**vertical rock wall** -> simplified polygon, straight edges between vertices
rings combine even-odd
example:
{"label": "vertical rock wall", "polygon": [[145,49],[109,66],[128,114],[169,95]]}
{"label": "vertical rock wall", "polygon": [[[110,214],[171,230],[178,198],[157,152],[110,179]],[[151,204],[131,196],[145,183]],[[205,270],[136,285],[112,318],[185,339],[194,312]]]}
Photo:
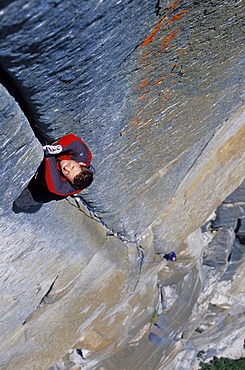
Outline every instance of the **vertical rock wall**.
{"label": "vertical rock wall", "polygon": [[[94,368],[129,341],[138,345],[136,338],[148,324],[158,300],[157,274],[161,270],[160,283],[172,286],[164,272],[164,263],[146,263],[155,261],[155,252],[166,252],[174,248],[179,253],[186,251],[184,242],[244,179],[244,114],[243,95],[244,77],[242,20],[243,16],[242,2],[159,1],[114,1],[15,0],[2,2],[0,6],[0,53],[1,85],[1,148],[3,153],[1,166],[2,254],[3,297],[2,368],[42,369],[52,365],[77,342],[85,349],[92,350]],[[12,202],[33,175],[42,157],[41,143],[50,142],[67,133],[77,134],[87,142],[93,153],[93,164],[97,170],[95,183],[82,195],[111,230],[125,236],[126,243],[105,231],[104,227],[72,199],[47,204],[34,214],[13,214]],[[181,318],[181,328],[185,327],[185,320],[190,316],[202,286],[202,278],[195,258],[203,249],[192,247],[191,260],[180,264],[178,295],[181,302],[192,302]],[[155,369],[168,358],[173,347],[163,340],[159,350],[144,336],[148,350],[139,346],[138,365],[145,363],[145,355],[150,348]],[[173,325],[164,333],[175,341],[175,329]],[[132,344],[122,349],[122,355],[131,351]],[[141,267],[142,251],[143,247],[145,264]],[[177,312],[174,305],[170,314]],[[188,294],[191,286],[194,295]]]}
{"label": "vertical rock wall", "polygon": [[[98,210],[103,212],[110,225],[132,235],[136,232],[141,233],[166,206],[180,183],[214,133],[242,105],[242,27],[243,6],[239,3],[219,2],[213,4],[198,2],[161,2],[160,12],[151,1],[119,2],[106,0],[102,2],[52,1],[45,2],[41,1],[31,2],[22,1],[12,2],[2,9],[1,22],[2,37],[0,62],[3,69],[19,90],[38,137],[51,141],[68,132],[73,132],[83,137],[93,151],[98,180],[94,185],[90,200]],[[143,212],[148,214],[147,218],[138,216]]]}

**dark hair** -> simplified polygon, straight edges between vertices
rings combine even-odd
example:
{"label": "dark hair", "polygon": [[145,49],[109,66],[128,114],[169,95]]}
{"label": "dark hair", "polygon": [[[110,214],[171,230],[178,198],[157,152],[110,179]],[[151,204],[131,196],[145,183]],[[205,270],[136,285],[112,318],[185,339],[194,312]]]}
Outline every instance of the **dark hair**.
{"label": "dark hair", "polygon": [[82,190],[87,187],[90,186],[93,180],[93,171],[85,166],[81,165],[81,172],[77,174],[74,178],[72,182],[72,186],[76,189],[78,190]]}

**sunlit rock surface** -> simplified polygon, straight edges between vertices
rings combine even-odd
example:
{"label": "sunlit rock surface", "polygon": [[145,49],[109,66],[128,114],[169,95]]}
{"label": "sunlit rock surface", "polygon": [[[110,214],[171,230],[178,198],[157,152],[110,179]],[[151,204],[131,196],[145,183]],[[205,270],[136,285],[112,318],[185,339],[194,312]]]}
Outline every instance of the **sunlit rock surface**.
{"label": "sunlit rock surface", "polygon": [[[153,4],[151,0],[122,1],[47,1],[5,0],[0,6],[1,121],[1,265],[2,286],[1,291],[1,369],[32,369],[65,368],[64,360],[55,365],[72,348],[82,349],[85,360],[73,351],[70,366],[76,362],[91,369],[186,369],[194,366],[197,353],[203,350],[208,358],[228,347],[232,341],[240,338],[244,323],[244,284],[242,272],[244,267],[244,185],[234,194],[244,179],[245,135],[243,33],[242,23],[244,10],[242,2],[159,1]],[[41,144],[52,141],[67,133],[73,133],[83,138],[92,151],[96,175],[95,183],[81,195],[98,214],[103,224],[73,199],[45,204],[38,212],[30,214],[13,214],[12,203],[33,175],[42,158]],[[172,263],[161,260],[161,254],[172,250],[178,252],[178,262]],[[206,225],[206,220],[217,209],[215,216]]]}

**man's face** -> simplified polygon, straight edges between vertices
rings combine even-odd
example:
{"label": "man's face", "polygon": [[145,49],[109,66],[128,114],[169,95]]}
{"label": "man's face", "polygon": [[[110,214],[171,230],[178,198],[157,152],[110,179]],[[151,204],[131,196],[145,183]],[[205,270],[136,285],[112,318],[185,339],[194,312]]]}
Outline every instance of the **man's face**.
{"label": "man's face", "polygon": [[81,164],[73,160],[62,160],[61,159],[60,164],[61,171],[64,177],[71,182],[73,182],[74,178],[77,174],[81,172]]}

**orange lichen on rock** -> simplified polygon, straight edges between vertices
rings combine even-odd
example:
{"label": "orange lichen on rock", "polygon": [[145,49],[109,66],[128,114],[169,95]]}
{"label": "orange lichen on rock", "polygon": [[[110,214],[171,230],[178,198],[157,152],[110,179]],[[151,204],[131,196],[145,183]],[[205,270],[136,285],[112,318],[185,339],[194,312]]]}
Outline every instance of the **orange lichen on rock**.
{"label": "orange lichen on rock", "polygon": [[126,125],[127,126],[131,124],[131,123],[135,121],[136,117],[144,110],[145,110],[145,107],[144,107],[140,109],[134,116]]}
{"label": "orange lichen on rock", "polygon": [[182,17],[184,14],[188,12],[188,10],[185,10],[181,11],[177,14],[171,18],[171,19],[164,23],[164,25],[166,25],[171,22],[175,21]]}
{"label": "orange lichen on rock", "polygon": [[166,12],[167,12],[168,16],[174,9],[176,9],[179,4],[181,0],[175,0],[169,7]]}
{"label": "orange lichen on rock", "polygon": [[171,94],[172,93],[168,93],[164,98],[161,99],[164,100],[165,100],[169,98]]}
{"label": "orange lichen on rock", "polygon": [[136,91],[138,92],[144,87],[151,82],[149,81],[151,80],[145,80],[147,79],[143,80],[143,82],[140,86]]}
{"label": "orange lichen on rock", "polygon": [[[158,50],[147,48],[145,52],[140,56],[139,63],[141,66],[140,73],[144,73],[146,78],[138,82],[139,84],[136,88],[136,92],[138,96],[138,101],[141,101],[142,106],[144,106],[126,125],[132,124],[129,129],[130,131],[145,125],[146,117],[142,120],[143,117],[140,113],[149,106],[150,98],[154,93],[154,96],[159,95],[160,100],[166,100],[171,94],[167,94],[163,99],[161,95],[163,91],[159,85],[158,89],[154,88],[151,92],[151,86],[163,84],[164,77],[175,76],[172,71],[177,65],[177,63],[172,65],[171,73],[167,74],[167,76],[163,76],[163,72],[154,78],[151,77],[155,71],[152,67],[148,68],[155,62],[154,57],[165,49],[169,50],[175,46],[169,42],[180,32],[180,28],[174,31],[169,32],[169,24],[181,18],[188,11],[186,10],[179,11],[175,16],[170,16],[179,5],[181,1],[179,0],[175,0],[165,11],[164,15],[158,22],[150,33],[141,44],[139,48],[142,48],[155,40],[157,34],[163,27],[165,36],[157,35],[158,45]],[[166,30],[169,34],[166,38]],[[175,79],[172,83],[176,83]],[[165,108],[163,107],[160,111]],[[170,79],[169,83],[171,83]],[[155,91],[160,90],[162,91]]]}
{"label": "orange lichen on rock", "polygon": [[135,124],[136,127],[140,126],[143,122],[143,120],[140,121]]}
{"label": "orange lichen on rock", "polygon": [[160,42],[164,44],[166,43],[172,39],[173,39],[175,35],[179,32],[180,32],[180,29],[177,30],[167,37],[162,41]]}
{"label": "orange lichen on rock", "polygon": [[154,62],[153,61],[151,62],[145,66],[145,68],[151,66]]}
{"label": "orange lichen on rock", "polygon": [[[154,37],[159,30],[164,26],[171,22],[175,21],[182,17],[184,14],[188,12],[188,10],[185,10],[181,11],[174,16],[170,19],[164,23],[162,22],[167,19],[167,18],[177,7],[180,3],[180,0],[177,0],[173,2],[165,12],[165,16],[162,17],[160,21],[156,24],[153,30],[150,34],[151,35],[147,36],[140,46],[140,48],[142,48],[147,45],[154,40]],[[147,55],[146,52],[145,55]]]}
{"label": "orange lichen on rock", "polygon": [[165,45],[165,46],[161,48],[159,52],[156,53],[159,54],[165,49],[169,47],[169,44]]}
{"label": "orange lichen on rock", "polygon": [[155,34],[161,29],[163,20],[167,17],[162,18],[155,26],[154,29],[150,35],[146,38],[140,46],[140,48],[141,48],[153,41],[154,39]]}
{"label": "orange lichen on rock", "polygon": [[143,54],[142,55],[140,58],[141,59],[146,59],[146,57],[153,51],[150,50],[148,51]]}
{"label": "orange lichen on rock", "polygon": [[160,78],[155,82],[151,85],[153,86],[157,84],[161,83],[164,78],[165,77],[162,77]]}

